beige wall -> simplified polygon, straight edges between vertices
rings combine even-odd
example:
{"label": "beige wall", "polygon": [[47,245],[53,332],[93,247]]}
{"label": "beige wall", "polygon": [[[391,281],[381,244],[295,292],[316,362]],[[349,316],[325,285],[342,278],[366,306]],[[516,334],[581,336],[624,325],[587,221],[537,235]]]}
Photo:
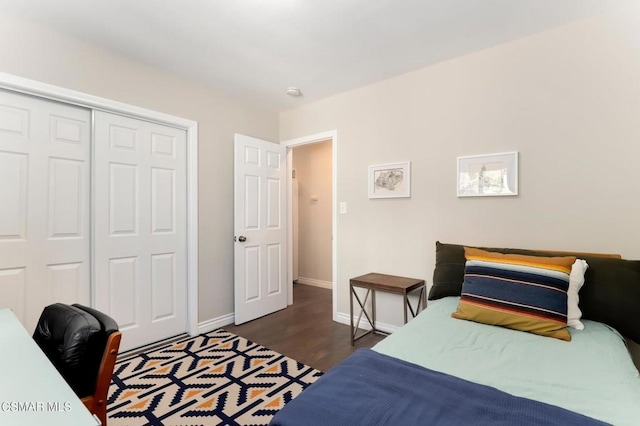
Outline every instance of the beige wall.
{"label": "beige wall", "polygon": [[[625,17],[587,20],[455,59],[280,114],[280,138],[286,140],[335,129],[338,135],[337,200],[348,202],[348,214],[338,216],[338,313],[348,313],[348,278],[372,271],[432,279],[436,240],[458,243],[619,253],[628,258],[640,258],[638,223],[640,213],[640,28],[638,12]],[[456,198],[456,156],[512,151],[520,151],[520,195],[513,198]],[[412,197],[408,199],[367,199],[367,165],[412,160]],[[379,321],[394,325],[401,324],[401,300],[390,296],[379,299]]]}
{"label": "beige wall", "polygon": [[[296,171],[299,191],[298,216],[298,225],[299,246],[298,254],[300,279],[306,278],[328,282],[332,282],[332,141],[327,141],[293,148],[293,167]],[[317,202],[311,199],[317,195]]]}
{"label": "beige wall", "polygon": [[199,126],[199,320],[204,321],[233,313],[233,134],[237,132],[270,140],[278,140],[278,115],[273,112],[243,104],[204,87],[175,77],[152,68],[42,27],[0,15],[0,71],[131,104],[197,121]]}

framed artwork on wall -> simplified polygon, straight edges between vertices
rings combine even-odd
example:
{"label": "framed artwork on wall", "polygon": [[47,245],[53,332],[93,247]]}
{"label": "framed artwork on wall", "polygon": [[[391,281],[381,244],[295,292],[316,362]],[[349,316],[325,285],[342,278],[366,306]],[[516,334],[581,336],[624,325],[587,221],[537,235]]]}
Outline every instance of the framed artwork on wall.
{"label": "framed artwork on wall", "polygon": [[492,154],[457,157],[457,197],[498,196],[513,196],[518,195],[518,151]]}
{"label": "framed artwork on wall", "polygon": [[403,162],[374,165],[369,166],[368,171],[368,195],[370,199],[381,198],[406,198],[410,197],[410,161]]}

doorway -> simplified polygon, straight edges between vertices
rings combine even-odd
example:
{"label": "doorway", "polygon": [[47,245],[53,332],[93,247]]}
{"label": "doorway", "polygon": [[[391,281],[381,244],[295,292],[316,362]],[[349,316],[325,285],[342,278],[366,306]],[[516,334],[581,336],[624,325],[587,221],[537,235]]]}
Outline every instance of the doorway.
{"label": "doorway", "polygon": [[336,321],[337,297],[336,291],[337,277],[337,240],[336,236],[337,216],[336,176],[337,166],[337,131],[331,131],[282,142],[287,148],[288,190],[288,219],[289,223],[288,266],[288,305],[293,304],[294,260],[294,249],[296,245],[294,237],[294,220],[296,216],[294,210],[294,189],[297,181],[298,215],[298,273],[297,282],[332,289],[332,318]]}
{"label": "doorway", "polygon": [[328,140],[299,146],[292,149],[292,192],[293,206],[292,210],[293,264],[293,278],[294,284],[310,285],[332,290],[332,140]]}

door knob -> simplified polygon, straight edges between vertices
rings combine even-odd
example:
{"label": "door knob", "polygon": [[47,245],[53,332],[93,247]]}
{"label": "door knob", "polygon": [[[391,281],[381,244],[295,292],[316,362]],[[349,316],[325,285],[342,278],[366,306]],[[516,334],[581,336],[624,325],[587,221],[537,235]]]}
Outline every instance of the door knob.
{"label": "door knob", "polygon": [[246,237],[244,236],[239,236],[238,241],[240,242],[244,242],[246,241]]}

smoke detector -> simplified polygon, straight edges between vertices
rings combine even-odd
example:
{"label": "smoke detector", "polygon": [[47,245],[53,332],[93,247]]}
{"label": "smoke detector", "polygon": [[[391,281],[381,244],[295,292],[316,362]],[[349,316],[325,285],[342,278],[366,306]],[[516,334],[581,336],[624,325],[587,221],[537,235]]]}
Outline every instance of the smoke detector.
{"label": "smoke detector", "polygon": [[288,87],[286,90],[286,94],[293,97],[298,97],[302,95],[302,94],[299,88],[295,87]]}

